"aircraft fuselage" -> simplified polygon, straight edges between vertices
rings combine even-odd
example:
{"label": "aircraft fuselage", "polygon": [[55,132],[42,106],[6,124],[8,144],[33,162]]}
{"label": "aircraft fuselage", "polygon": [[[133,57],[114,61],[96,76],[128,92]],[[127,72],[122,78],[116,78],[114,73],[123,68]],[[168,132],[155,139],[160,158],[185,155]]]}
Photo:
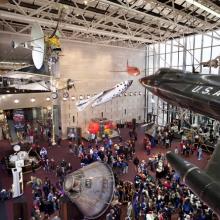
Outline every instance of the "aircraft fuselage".
{"label": "aircraft fuselage", "polygon": [[192,110],[193,111],[213,118],[220,121],[220,76],[216,75],[209,75],[193,73],[182,71],[182,70],[166,68],[161,68],[153,75],[145,77],[140,80],[141,84],[154,94],[171,104]]}

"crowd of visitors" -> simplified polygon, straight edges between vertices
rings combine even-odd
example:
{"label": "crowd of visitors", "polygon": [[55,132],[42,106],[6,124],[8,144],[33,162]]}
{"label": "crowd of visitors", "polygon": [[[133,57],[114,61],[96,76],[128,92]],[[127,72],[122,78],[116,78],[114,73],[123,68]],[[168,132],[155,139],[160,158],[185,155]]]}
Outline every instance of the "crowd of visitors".
{"label": "crowd of visitors", "polygon": [[50,179],[46,177],[44,181],[43,182],[40,178],[32,177],[31,176],[31,180],[27,183],[31,184],[33,197],[33,204],[31,214],[31,216],[33,220],[50,219],[50,216],[59,209],[59,199],[64,193],[61,181],[56,181],[58,182],[54,185],[51,183]]}
{"label": "crowd of visitors", "polygon": [[[204,219],[217,219],[217,216],[212,212],[210,208],[199,200],[186,185],[181,182],[179,174],[170,168],[164,156],[159,153],[158,155],[154,155],[149,162],[142,160],[137,166],[137,172],[133,183],[120,181],[117,184],[115,195],[118,201],[116,204],[122,205],[127,204],[127,213],[126,220],[135,219],[135,220],[142,219],[147,220],[156,219],[160,220],[171,219],[185,220],[190,219],[200,220]],[[106,218],[107,220],[114,219],[117,213],[112,208]],[[115,200],[113,201],[113,207],[115,207]],[[160,176],[156,173],[160,173]]]}
{"label": "crowd of visitors", "polygon": [[[181,220],[190,219],[200,220],[211,219],[215,219],[213,212],[194,195],[188,187],[182,183],[178,174],[169,165],[163,153],[152,154],[152,149],[158,145],[165,149],[170,148],[174,138],[174,131],[169,127],[164,128],[156,130],[153,136],[146,133],[143,142],[146,159],[140,160],[136,155],[136,148],[138,137],[135,129],[129,129],[127,139],[113,140],[106,135],[99,143],[95,137],[88,143],[75,141],[74,135],[69,136],[68,145],[68,153],[72,154],[73,158],[78,157],[80,160],[80,166],[83,167],[96,161],[102,161],[108,163],[114,171],[116,183],[116,188],[113,202],[106,216],[106,220],[119,220],[125,214],[121,207],[127,207],[125,220],[136,219],[134,220],[142,219],[149,220],[154,219],[165,220],[175,216],[175,219]],[[31,177],[30,183],[32,188],[33,200],[32,213],[31,215],[33,220],[50,219],[50,216],[57,212],[59,208],[59,201],[64,193],[62,185],[65,175],[72,172],[71,160],[69,163],[64,158],[60,161],[56,161],[49,156],[47,146],[50,146],[51,138],[50,132],[43,133],[41,128],[40,135],[47,136],[48,145],[40,146],[37,141],[37,138],[30,138],[29,142],[32,148],[37,151],[41,159],[41,164],[45,173],[53,173],[57,177],[57,181],[54,185],[49,178],[45,178],[42,182],[41,178]],[[187,157],[196,153],[198,160],[203,159],[201,144],[195,139],[183,138],[175,148],[174,152]],[[134,166],[136,174],[133,182],[120,180],[129,172],[129,166]],[[5,197],[5,192],[0,192],[0,199]],[[60,138],[59,145],[62,145]],[[35,176],[35,170],[32,169],[33,172]]]}

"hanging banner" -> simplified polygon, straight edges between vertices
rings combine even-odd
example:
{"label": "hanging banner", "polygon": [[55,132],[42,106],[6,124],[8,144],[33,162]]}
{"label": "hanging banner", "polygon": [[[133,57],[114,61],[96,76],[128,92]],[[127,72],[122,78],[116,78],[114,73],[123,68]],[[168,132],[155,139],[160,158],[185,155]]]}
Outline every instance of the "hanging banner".
{"label": "hanging banner", "polygon": [[25,126],[24,111],[21,109],[17,109],[13,111],[13,118],[14,126],[17,131],[19,131],[23,130]]}

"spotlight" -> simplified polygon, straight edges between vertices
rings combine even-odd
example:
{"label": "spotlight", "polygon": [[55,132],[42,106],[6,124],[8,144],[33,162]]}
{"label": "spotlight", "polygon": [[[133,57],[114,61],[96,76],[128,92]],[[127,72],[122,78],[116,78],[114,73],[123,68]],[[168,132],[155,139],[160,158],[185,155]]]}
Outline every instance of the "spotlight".
{"label": "spotlight", "polygon": [[48,97],[47,96],[46,101],[50,101],[50,98]]}
{"label": "spotlight", "polygon": [[74,101],[76,98],[73,96],[70,98]]}
{"label": "spotlight", "polygon": [[18,104],[16,103],[19,103],[19,101],[20,100],[16,99],[15,98],[14,103]]}
{"label": "spotlight", "polygon": [[36,101],[36,99],[35,98],[31,98],[30,100],[32,103]]}

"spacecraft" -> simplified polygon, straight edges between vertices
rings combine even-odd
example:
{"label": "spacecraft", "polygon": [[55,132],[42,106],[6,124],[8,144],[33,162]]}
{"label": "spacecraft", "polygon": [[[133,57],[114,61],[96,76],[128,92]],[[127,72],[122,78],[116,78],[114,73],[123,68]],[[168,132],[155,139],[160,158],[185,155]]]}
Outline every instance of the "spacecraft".
{"label": "spacecraft", "polygon": [[123,94],[131,85],[133,81],[134,80],[127,80],[125,81],[120,83],[116,85],[112,88],[99,93],[89,98],[80,100],[81,101],[76,102],[76,106],[78,110],[79,111],[83,111],[85,108],[91,104],[92,107],[94,107],[105,103],[112,100],[114,98],[120,96],[120,94]]}
{"label": "spacecraft", "polygon": [[78,170],[66,176],[64,182],[64,189],[65,193],[69,198],[79,209],[86,219],[96,219],[102,215],[108,208],[113,198],[115,187],[115,181],[113,172],[109,165],[103,162],[97,161]]}

